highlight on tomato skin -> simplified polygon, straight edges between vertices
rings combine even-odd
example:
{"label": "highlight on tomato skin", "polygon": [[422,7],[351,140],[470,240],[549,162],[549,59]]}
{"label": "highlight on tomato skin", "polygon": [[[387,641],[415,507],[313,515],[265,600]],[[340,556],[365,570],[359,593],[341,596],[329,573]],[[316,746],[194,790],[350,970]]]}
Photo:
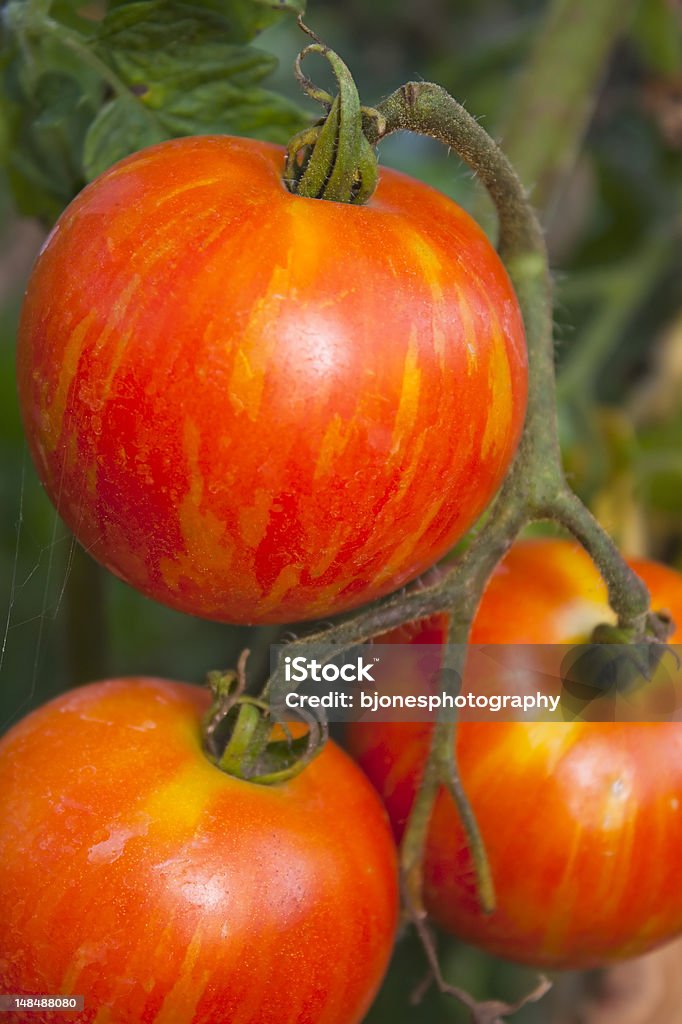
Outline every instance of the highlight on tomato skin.
{"label": "highlight on tomato skin", "polygon": [[[0,904],[4,910],[0,937],[0,990],[15,993],[69,993],[85,995],[85,1012],[67,1019],[84,1024],[356,1024],[363,1018],[383,978],[395,937],[398,903],[395,849],[384,811],[374,791],[348,756],[332,743],[298,776],[277,786],[260,786],[230,777],[211,764],[200,749],[199,723],[208,706],[208,691],[182,683],[138,677],[91,684],[63,694],[25,718],[0,740]],[[53,1024],[63,1013],[12,1015],[15,1021]]]}
{"label": "highlight on tomato skin", "polygon": [[41,480],[65,521],[92,555],[144,594],[187,613],[234,623],[288,621],[332,615],[394,590],[430,566],[456,542],[486,507],[508,469],[520,436],[526,406],[526,350],[521,314],[506,271],[481,230],[452,200],[403,174],[383,169],[377,193],[365,207],[313,200],[290,195],[281,181],[283,150],[245,138],[203,137],[169,141],[124,159],[87,187],[63,213],[34,268],[22,312],[17,360],[20,401],[28,442]]}
{"label": "highlight on tomato skin", "polygon": [[[479,908],[472,862],[454,804],[444,792],[439,795],[430,827],[425,862],[425,903],[434,920],[448,931],[498,956],[544,968],[566,969],[589,968],[636,956],[682,933],[682,897],[679,884],[679,852],[682,847],[682,725],[678,722],[633,723],[575,721],[566,723],[460,722],[457,731],[457,755],[462,781],[484,838],[496,892],[497,909],[487,917]],[[587,639],[598,622],[613,621],[603,580],[582,547],[564,540],[517,541],[493,575],[478,610],[471,637],[472,644],[572,643]],[[346,743],[385,801],[397,840],[401,838],[428,753],[431,726],[426,723],[349,724]],[[667,610],[678,625],[671,643],[682,642],[682,578],[676,571],[646,560],[630,560],[651,591],[653,609]],[[442,643],[445,636],[445,619],[437,618],[394,631],[376,640],[381,643]]]}

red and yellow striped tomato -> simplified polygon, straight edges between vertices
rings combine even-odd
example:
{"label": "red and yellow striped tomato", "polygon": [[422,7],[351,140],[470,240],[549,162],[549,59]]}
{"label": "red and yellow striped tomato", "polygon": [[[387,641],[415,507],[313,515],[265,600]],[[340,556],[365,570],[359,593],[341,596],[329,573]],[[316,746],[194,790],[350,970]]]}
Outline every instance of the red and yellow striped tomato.
{"label": "red and yellow striped tomato", "polygon": [[[119,679],[72,690],[29,715],[0,741],[0,990],[11,993],[85,995],[85,1012],[68,1018],[78,1024],[352,1024],[362,1019],[383,976],[392,947],[397,915],[396,853],[382,806],[357,766],[332,742],[298,777],[273,787],[260,786],[228,777],[204,758],[198,723],[208,704],[208,692],[182,683],[151,679]],[[65,1017],[61,1012],[13,1013],[16,1024],[59,1024]]]}
{"label": "red and yellow striped tomato", "polygon": [[[457,757],[464,787],[475,812],[485,842],[496,891],[497,909],[488,916],[482,913],[476,893],[472,861],[455,807],[445,792],[439,795],[430,826],[425,867],[425,902],[434,919],[447,930],[502,957],[548,968],[586,968],[636,956],[682,932],[682,895],[679,883],[679,860],[682,847],[682,724],[678,722],[632,723],[574,721],[565,723],[461,722],[457,729]],[[599,622],[613,621],[603,581],[583,549],[565,540],[517,542],[492,576],[478,612],[470,639],[477,644],[545,644],[584,641]],[[349,726],[348,745],[384,798],[397,838],[401,838],[428,752],[431,725],[379,722]],[[650,561],[635,560],[631,563],[650,588],[654,608],[667,609],[679,625],[671,642],[682,643],[682,576]],[[382,643],[443,643],[444,621],[436,619],[394,631],[380,639]]]}
{"label": "red and yellow striped tomato", "polygon": [[157,601],[202,617],[237,622],[287,621],[336,613],[387,593],[417,575],[446,552],[485,508],[506,472],[518,440],[526,406],[526,354],[520,312],[505,269],[478,226],[447,197],[396,172],[385,171],[369,205],[359,207],[293,196],[282,183],[283,151],[264,142],[204,136],[165,142],[120,162],[82,192],[60,218],[35,267],[23,307],[18,354],[19,393],[29,444],[42,481],[64,519],[87,549],[113,572]]}

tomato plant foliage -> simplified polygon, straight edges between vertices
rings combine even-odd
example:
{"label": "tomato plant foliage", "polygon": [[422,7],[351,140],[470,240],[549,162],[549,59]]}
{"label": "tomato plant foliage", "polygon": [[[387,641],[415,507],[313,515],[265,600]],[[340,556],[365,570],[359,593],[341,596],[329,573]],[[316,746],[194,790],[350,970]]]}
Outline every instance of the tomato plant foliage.
{"label": "tomato plant foliage", "polygon": [[81,16],[82,3],[29,3],[13,0],[5,8],[2,62],[5,90],[0,106],[0,147],[21,212],[53,220],[83,185],[119,159],[143,147],[178,135],[230,132],[283,142],[306,121],[298,106],[264,87],[263,82],[276,66],[276,58],[252,45],[251,39],[283,14],[302,11],[298,0],[221,0],[189,3],[161,0],[110,3],[102,20]]}
{"label": "tomato plant foliage", "polygon": [[208,692],[186,684],[155,679],[120,679],[82,687],[58,698],[19,722],[0,742],[0,900],[4,909],[0,940],[0,985],[5,992],[76,992],[86,997],[82,1024],[105,1018],[123,1024],[155,1021],[159,1024],[350,1024],[361,1020],[382,978],[393,944],[397,912],[396,854],[383,808],[356,765],[332,742],[298,777],[271,788],[233,779],[212,765],[201,750],[200,719],[208,704]]}
{"label": "tomato plant foliage", "polygon": [[[563,723],[461,722],[457,730],[457,755],[463,784],[477,818],[486,847],[496,891],[497,907],[489,916],[481,911],[470,852],[454,804],[444,792],[439,795],[430,826],[425,861],[425,901],[430,913],[444,928],[498,956],[550,968],[594,967],[640,954],[682,932],[682,907],[676,877],[682,833],[682,730],[678,722],[574,722]],[[492,577],[473,625],[472,644],[539,644],[584,642],[597,624],[610,618],[604,583],[584,550],[569,542],[544,540],[517,543]],[[349,746],[382,794],[398,837],[402,835],[429,749],[431,726],[415,723],[355,723],[348,727]],[[652,562],[637,559],[633,565],[651,589],[653,606],[667,610],[682,623],[682,579],[676,572]],[[436,619],[394,631],[380,638],[381,643],[442,643],[445,623]],[[682,638],[679,626],[672,642]]]}

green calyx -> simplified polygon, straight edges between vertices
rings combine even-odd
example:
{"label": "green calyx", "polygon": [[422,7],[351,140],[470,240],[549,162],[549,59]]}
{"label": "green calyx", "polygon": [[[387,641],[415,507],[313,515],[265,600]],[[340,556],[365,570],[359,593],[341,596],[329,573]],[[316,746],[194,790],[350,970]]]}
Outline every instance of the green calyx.
{"label": "green calyx", "polygon": [[655,612],[647,611],[638,627],[632,626],[623,627],[619,624],[602,623],[596,626],[590,639],[592,644],[655,644],[664,645],[670,638],[674,631],[674,625],[668,613],[661,611]]}
{"label": "green calyx", "polygon": [[[284,180],[290,191],[303,197],[354,204],[366,203],[374,191],[378,178],[378,166],[375,152],[366,135],[367,130],[375,138],[381,135],[381,118],[377,111],[361,106],[358,92],[349,70],[343,61],[308,29],[299,18],[299,26],[316,41],[303,49],[296,59],[295,71],[297,79],[308,96],[324,106],[326,115],[315,125],[297,134],[288,144]],[[337,80],[338,94],[334,97],[318,87],[300,70],[303,59],[311,53],[317,53],[328,61]]]}
{"label": "green calyx", "polygon": [[206,756],[220,770],[236,778],[263,785],[271,785],[287,781],[300,773],[321,750],[327,739],[326,722],[307,716],[305,734],[294,736],[288,724],[276,718],[267,700],[245,694],[245,664],[248,654],[245,650],[235,672],[214,672],[209,674],[208,683],[214,698],[203,723],[203,743]]}

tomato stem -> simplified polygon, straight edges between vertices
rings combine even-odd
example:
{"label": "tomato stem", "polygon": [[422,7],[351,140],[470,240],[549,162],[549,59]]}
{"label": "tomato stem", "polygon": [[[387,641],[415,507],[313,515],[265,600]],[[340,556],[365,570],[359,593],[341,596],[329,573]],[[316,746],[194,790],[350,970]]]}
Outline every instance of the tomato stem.
{"label": "tomato stem", "polygon": [[441,970],[435,940],[423,913],[411,903],[411,893],[403,888],[403,901],[424,949],[429,965],[430,973],[414,994],[411,1001],[413,1005],[419,1002],[433,980],[441,993],[452,996],[470,1011],[470,1024],[502,1024],[502,1018],[514,1014],[527,1005],[539,1001],[548,992],[553,984],[541,974],[534,989],[512,1004],[495,1001],[479,1002],[465,990],[446,981]]}
{"label": "tomato stem", "polygon": [[240,657],[237,672],[209,673],[208,684],[213,694],[213,702],[205,718],[202,729],[204,750],[209,760],[222,771],[234,777],[259,784],[268,785],[285,782],[301,772],[323,747],[328,735],[326,722],[305,715],[306,730],[295,738],[286,723],[277,721],[265,693],[260,699],[246,694],[246,662],[250,651],[245,650]]}
{"label": "tomato stem", "polygon": [[267,736],[263,737],[262,723],[263,719],[259,709],[251,703],[247,702],[240,705],[237,712],[236,722],[229,739],[218,761],[218,767],[227,774],[242,778],[249,778],[249,766],[256,761],[262,752],[263,738],[267,743]]}
{"label": "tomato stem", "polygon": [[[378,176],[376,155],[365,134],[364,126],[371,124],[376,133],[377,112],[361,106],[358,91],[348,68],[338,55],[318,39],[299,17],[300,28],[315,40],[301,51],[296,60],[295,73],[301,86],[308,96],[324,106],[326,114],[316,125],[299,133],[290,141],[287,151],[284,180],[290,191],[302,197],[357,204],[366,203],[376,187]],[[338,94],[334,97],[318,87],[302,72],[301,65],[304,58],[311,54],[319,54],[329,62],[338,83]]]}

